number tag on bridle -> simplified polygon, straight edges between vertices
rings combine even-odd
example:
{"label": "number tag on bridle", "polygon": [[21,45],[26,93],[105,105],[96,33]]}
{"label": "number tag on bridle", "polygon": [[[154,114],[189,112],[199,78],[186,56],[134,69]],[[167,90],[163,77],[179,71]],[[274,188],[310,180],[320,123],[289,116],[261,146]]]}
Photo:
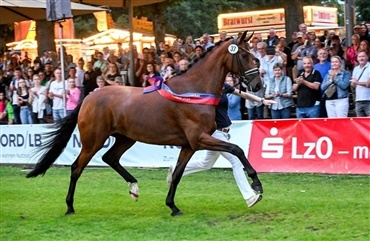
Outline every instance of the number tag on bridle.
{"label": "number tag on bridle", "polygon": [[230,45],[229,45],[228,49],[229,53],[234,54],[236,54],[238,51],[238,46],[236,44],[232,44]]}

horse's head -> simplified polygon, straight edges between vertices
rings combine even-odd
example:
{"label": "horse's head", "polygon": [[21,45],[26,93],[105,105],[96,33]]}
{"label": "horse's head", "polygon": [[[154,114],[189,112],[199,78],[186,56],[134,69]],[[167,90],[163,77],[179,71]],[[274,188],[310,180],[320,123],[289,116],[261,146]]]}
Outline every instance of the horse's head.
{"label": "horse's head", "polygon": [[231,56],[228,64],[230,71],[238,76],[240,81],[246,85],[248,90],[255,92],[262,88],[262,82],[260,77],[258,68],[255,67],[253,60],[253,54],[249,50],[249,46],[247,42],[253,37],[253,33],[247,37],[247,31],[245,31],[239,38],[235,38],[229,41],[230,42],[228,46],[228,51]]}

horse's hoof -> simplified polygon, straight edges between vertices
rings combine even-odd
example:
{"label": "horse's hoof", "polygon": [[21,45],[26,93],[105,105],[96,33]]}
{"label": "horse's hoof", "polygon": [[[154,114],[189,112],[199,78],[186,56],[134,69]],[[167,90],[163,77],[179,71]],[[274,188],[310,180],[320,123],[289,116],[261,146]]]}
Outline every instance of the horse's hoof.
{"label": "horse's hoof", "polygon": [[129,190],[130,196],[135,202],[138,201],[138,195],[134,193],[133,193],[130,191]]}
{"label": "horse's hoof", "polygon": [[67,215],[71,215],[75,214],[75,211],[68,211],[64,214]]}
{"label": "horse's hoof", "polygon": [[134,201],[138,201],[139,191],[138,185],[136,181],[135,183],[129,183],[129,186],[131,186],[131,190],[129,192],[130,196]]}
{"label": "horse's hoof", "polygon": [[251,186],[253,190],[259,194],[263,194],[263,190],[262,185],[258,185],[252,184]]}
{"label": "horse's hoof", "polygon": [[183,213],[180,211],[176,211],[178,212],[173,212],[172,211],[171,216],[183,216]]}

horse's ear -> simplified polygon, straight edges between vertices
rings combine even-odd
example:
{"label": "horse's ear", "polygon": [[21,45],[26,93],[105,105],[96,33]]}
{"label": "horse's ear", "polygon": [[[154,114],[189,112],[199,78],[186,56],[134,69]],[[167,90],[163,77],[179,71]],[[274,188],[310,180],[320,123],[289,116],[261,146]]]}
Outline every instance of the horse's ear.
{"label": "horse's ear", "polygon": [[245,38],[247,34],[248,30],[246,30],[242,35],[239,40],[238,43],[238,45],[242,43],[242,42]]}
{"label": "horse's ear", "polygon": [[254,34],[254,30],[251,35],[246,39],[245,38],[244,42],[248,42],[252,37]]}

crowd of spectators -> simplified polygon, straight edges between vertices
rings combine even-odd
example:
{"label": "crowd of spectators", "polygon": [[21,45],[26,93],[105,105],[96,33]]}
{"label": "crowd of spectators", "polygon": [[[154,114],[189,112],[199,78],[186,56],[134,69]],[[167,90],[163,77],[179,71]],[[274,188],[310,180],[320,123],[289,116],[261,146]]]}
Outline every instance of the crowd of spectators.
{"label": "crowd of spectators", "polygon": [[[334,30],[326,30],[322,36],[316,36],[315,32],[307,30],[306,24],[300,24],[292,36],[293,41],[288,44],[285,37],[279,37],[273,28],[269,29],[267,39],[262,39],[261,35],[255,35],[250,42],[250,52],[254,55],[253,62],[258,67],[264,88],[253,94],[278,102],[268,108],[255,102],[242,99],[230,99],[231,119],[262,119],[266,118],[281,119],[294,117],[293,112],[297,118],[338,117],[347,117],[350,109],[355,109],[356,116],[370,116],[370,69],[369,65],[370,47],[370,33],[369,24],[356,25],[353,29],[352,46],[345,47],[346,40],[339,37]],[[197,41],[190,35],[184,40],[178,38],[172,45],[162,42],[157,47],[143,48],[140,54],[135,45],[133,49],[134,68],[133,79],[127,78],[130,64],[129,53],[122,48],[122,44],[118,43],[116,49],[105,48],[96,51],[86,63],[82,57],[75,62],[72,55],[64,51],[64,69],[61,69],[58,53],[45,50],[43,55],[32,60],[26,55],[21,59],[18,55],[6,52],[0,62],[0,124],[34,124],[55,122],[72,112],[79,102],[91,92],[98,91],[105,86],[112,85],[117,86],[121,85],[143,87],[151,85],[153,77],[160,76],[165,79],[173,75],[173,71],[186,71],[188,65],[214,44],[214,38],[206,33]],[[237,86],[238,80],[230,76],[225,81]],[[227,32],[220,32],[219,41],[227,39]],[[61,79],[63,71],[66,79]]]}

